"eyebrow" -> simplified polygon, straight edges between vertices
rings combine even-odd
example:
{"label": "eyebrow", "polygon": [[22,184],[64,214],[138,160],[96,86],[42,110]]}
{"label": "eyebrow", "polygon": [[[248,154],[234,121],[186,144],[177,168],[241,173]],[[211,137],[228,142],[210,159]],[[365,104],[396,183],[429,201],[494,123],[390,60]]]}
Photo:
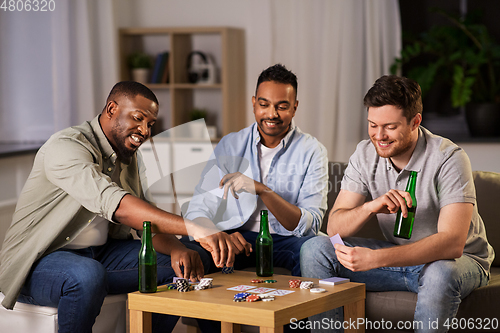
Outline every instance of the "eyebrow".
{"label": "eyebrow", "polygon": [[[139,112],[140,113],[144,116],[146,117],[150,116],[157,117],[157,113],[155,116],[154,112],[148,110],[148,112],[147,113],[140,109],[136,109],[135,112]],[[152,120],[155,121],[157,120]]]}
{"label": "eyebrow", "polygon": [[[283,101],[279,101],[275,104],[277,105],[286,103],[285,104],[291,105],[290,104],[290,102],[286,100],[281,100]],[[271,102],[263,97],[258,97],[258,101],[264,101],[269,103],[272,104]]]}
{"label": "eyebrow", "polygon": [[[389,123],[381,124],[381,126],[396,125],[400,124],[402,122],[393,122]],[[373,124],[378,125],[378,124],[373,121],[372,121],[369,119],[367,119],[368,122]]]}

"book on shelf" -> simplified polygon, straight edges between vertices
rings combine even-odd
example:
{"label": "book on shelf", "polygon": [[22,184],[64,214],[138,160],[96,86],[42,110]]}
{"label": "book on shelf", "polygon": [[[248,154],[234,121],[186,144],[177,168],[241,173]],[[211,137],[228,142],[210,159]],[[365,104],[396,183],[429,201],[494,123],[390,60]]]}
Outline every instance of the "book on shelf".
{"label": "book on shelf", "polygon": [[169,64],[168,66],[169,60],[169,52],[165,52],[163,53],[164,61],[164,67],[161,78],[159,83],[168,83],[169,81]]}
{"label": "book on shelf", "polygon": [[335,277],[329,277],[331,278],[321,279],[319,280],[319,284],[336,285],[348,282],[351,280],[347,278]]}
{"label": "book on shelf", "polygon": [[152,74],[151,83],[166,83],[166,79],[168,78],[168,60],[169,52],[162,52],[157,55],[156,58],[153,72]]}

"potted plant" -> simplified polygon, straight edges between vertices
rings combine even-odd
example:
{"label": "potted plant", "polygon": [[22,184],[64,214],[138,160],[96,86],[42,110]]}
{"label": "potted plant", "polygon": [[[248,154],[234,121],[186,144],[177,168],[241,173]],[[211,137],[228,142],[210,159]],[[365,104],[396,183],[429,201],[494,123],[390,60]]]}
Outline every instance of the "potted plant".
{"label": "potted plant", "polygon": [[128,57],[128,63],[131,70],[133,80],[144,84],[149,81],[149,74],[152,67],[152,61],[151,57],[147,54],[142,52],[135,52]]}
{"label": "potted plant", "polygon": [[406,76],[415,80],[421,85],[423,96],[432,88],[438,85],[444,85],[449,92],[451,104],[454,108],[465,106],[467,120],[471,134],[491,136],[500,135],[500,46],[490,35],[486,26],[480,22],[478,12],[472,12],[463,18],[440,9],[434,8],[430,9],[446,18],[451,25],[437,25],[415,37],[405,35],[405,45],[401,52],[401,56],[397,58],[391,68],[393,75],[403,65],[407,66]]}
{"label": "potted plant", "polygon": [[[205,109],[197,108],[193,108],[190,112],[190,121],[191,119],[190,127],[190,137],[197,139],[204,138],[208,137],[207,130],[206,122],[207,118],[207,112]],[[204,119],[206,121],[196,121],[196,120]]]}

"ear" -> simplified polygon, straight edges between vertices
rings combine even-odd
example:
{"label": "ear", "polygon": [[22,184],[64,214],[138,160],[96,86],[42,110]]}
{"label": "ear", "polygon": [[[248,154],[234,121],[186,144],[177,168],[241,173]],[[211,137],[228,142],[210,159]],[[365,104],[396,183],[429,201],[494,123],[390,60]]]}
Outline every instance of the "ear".
{"label": "ear", "polygon": [[256,97],[254,96],[252,96],[252,101],[253,111],[255,114],[255,109]]}
{"label": "ear", "polygon": [[299,102],[300,101],[296,100],[293,107],[293,116],[294,116],[296,111],[298,107]]}
{"label": "ear", "polygon": [[113,101],[108,101],[105,108],[105,116],[109,119],[111,119],[116,112],[117,110],[118,105]]}
{"label": "ear", "polygon": [[422,117],[421,113],[417,113],[412,120],[412,130],[414,130],[418,128],[422,121]]}

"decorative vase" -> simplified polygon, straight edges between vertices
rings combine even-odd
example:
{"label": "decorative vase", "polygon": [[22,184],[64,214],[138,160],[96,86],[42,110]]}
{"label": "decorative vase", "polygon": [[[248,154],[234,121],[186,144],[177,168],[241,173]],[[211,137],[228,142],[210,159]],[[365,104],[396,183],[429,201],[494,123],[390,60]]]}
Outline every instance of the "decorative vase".
{"label": "decorative vase", "polygon": [[472,137],[495,137],[500,136],[500,104],[490,103],[475,104],[471,103],[466,106],[466,120]]}
{"label": "decorative vase", "polygon": [[137,82],[144,84],[148,83],[149,81],[149,76],[150,70],[147,68],[136,68],[132,69],[132,79]]}

